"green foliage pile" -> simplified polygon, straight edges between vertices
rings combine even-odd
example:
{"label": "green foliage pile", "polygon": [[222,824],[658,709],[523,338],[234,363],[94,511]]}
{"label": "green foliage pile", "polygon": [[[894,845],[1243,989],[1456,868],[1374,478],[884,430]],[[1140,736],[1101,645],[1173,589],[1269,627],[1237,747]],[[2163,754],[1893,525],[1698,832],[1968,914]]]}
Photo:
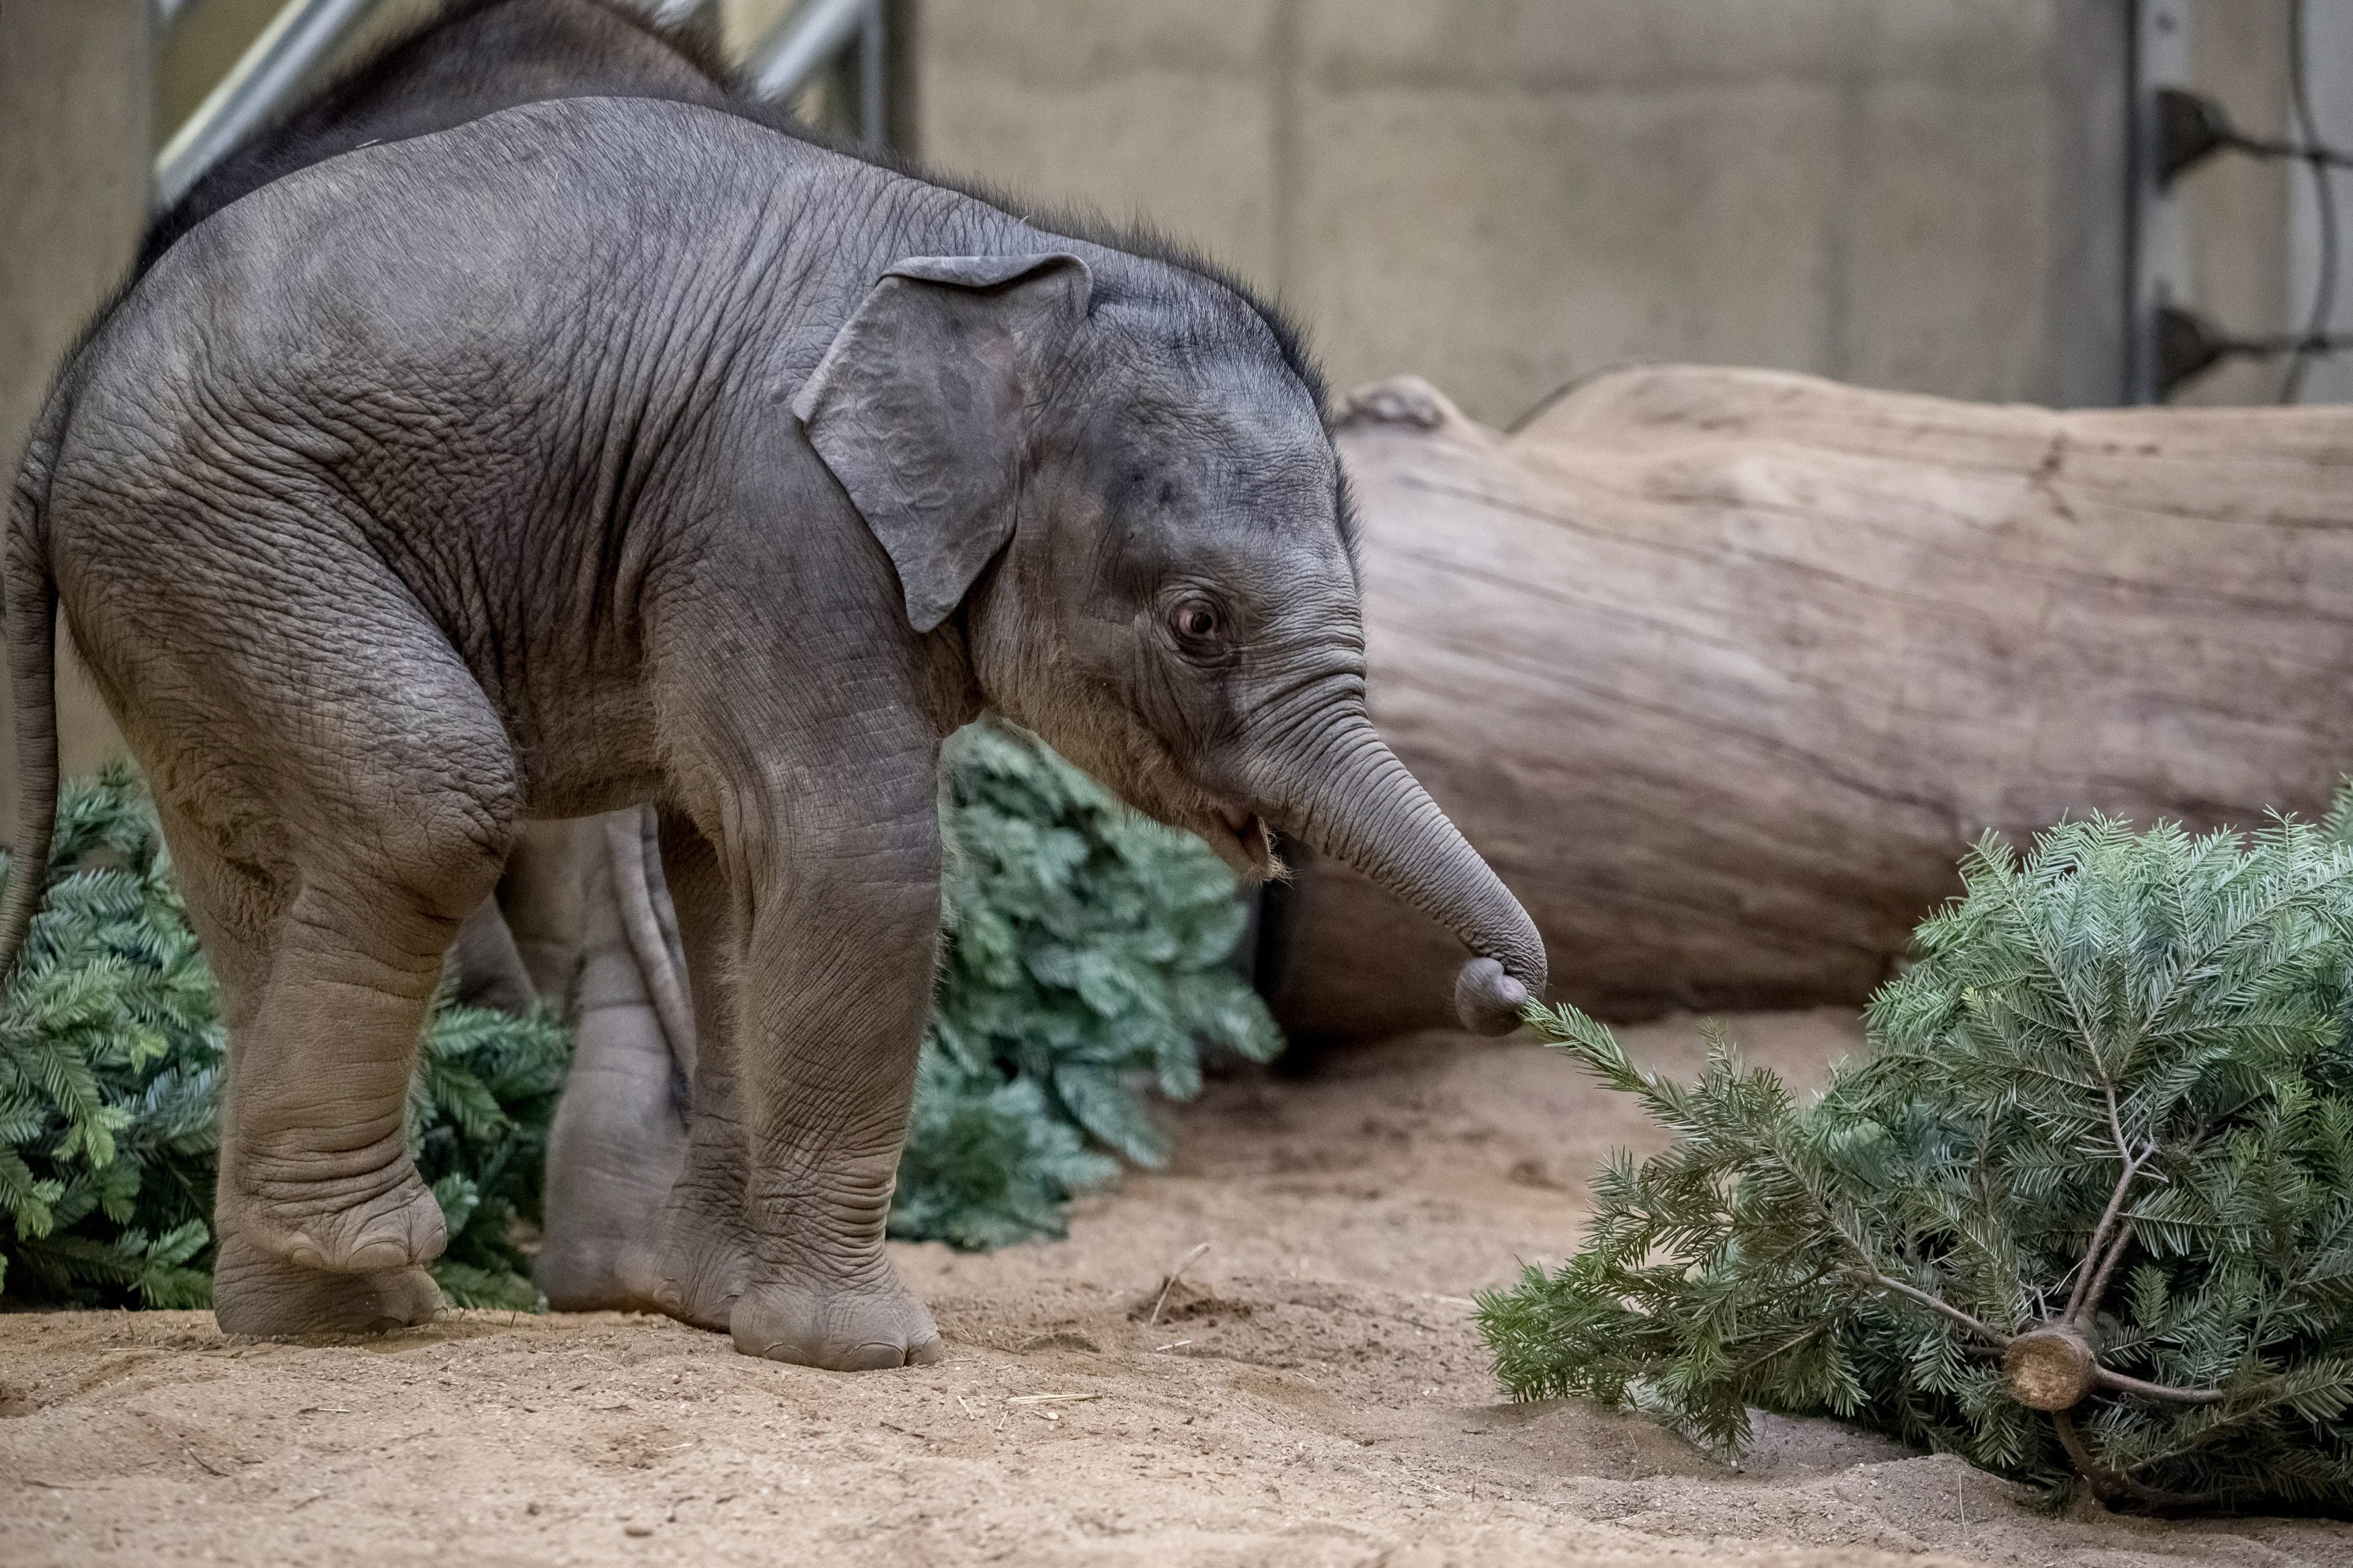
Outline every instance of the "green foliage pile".
{"label": "green foliage pile", "polygon": [[1148,1083],[1173,1100],[1198,1093],[1202,1041],[1263,1061],[1280,1049],[1281,1037],[1260,999],[1228,962],[1248,921],[1232,873],[1196,837],[1143,820],[1031,736],[987,721],[964,730],[951,742],[944,787],[947,921],[935,1019],[920,1064],[913,1124],[890,1223],[893,1235],[978,1248],[1062,1231],[1068,1196],[1109,1179],[1117,1167],[1096,1145],[1150,1167],[1165,1162],[1166,1147],[1141,1090]]}
{"label": "green foliage pile", "polygon": [[[117,768],[62,791],[47,900],[0,1006],[0,1288],[6,1298],[53,1305],[197,1307],[209,1304],[217,1103],[223,1049],[215,984],[192,936],[149,805],[129,773]],[[515,1220],[538,1218],[545,1130],[570,1053],[570,1034],[554,1020],[444,1005],[436,1009],[408,1106],[409,1131],[420,1168],[444,1207],[450,1244],[433,1273],[459,1305],[534,1307],[540,1300],[514,1240]]]}
{"label": "green foliage pile", "polygon": [[448,1239],[444,1254],[429,1267],[445,1295],[457,1306],[543,1310],[544,1300],[532,1281],[530,1259],[518,1243],[522,1226],[542,1225],[546,1138],[573,1052],[571,1030],[543,1008],[522,1017],[500,1010],[456,1005],[444,998],[431,1018],[406,1108],[407,1132],[418,1170],[443,1209]]}
{"label": "green foliage pile", "polygon": [[[1915,963],[1871,1001],[1868,1049],[1803,1106],[1767,1071],[1744,1069],[1719,1029],[1701,1081],[1687,1087],[1639,1069],[1603,1027],[1568,1008],[1529,1012],[1545,1040],[1644,1106],[1675,1142],[1656,1159],[1613,1159],[1595,1178],[1596,1220],[1577,1257],[1482,1299],[1478,1316],[1505,1387],[1523,1399],[1578,1394],[1641,1406],[1726,1451],[1748,1437],[1747,1407],[1841,1415],[2043,1487],[2147,1506],[2353,1503],[2353,795],[2323,828],[2283,821],[2250,839],[2086,821],[2049,831],[2022,859],[1989,839],[1964,865],[1965,894],[1918,928]],[[2090,1384],[2055,1395],[2028,1374],[2047,1354]]]}
{"label": "green foliage pile", "polygon": [[[1106,1149],[1149,1166],[1166,1157],[1143,1088],[1181,1099],[1198,1092],[1204,1040],[1262,1060],[1281,1044],[1264,1006],[1227,963],[1247,919],[1231,874],[1198,840],[1139,819],[1035,740],[1008,728],[981,724],[953,742],[942,809],[950,850],[939,1008],[920,1064],[914,1122],[891,1221],[892,1234],[977,1248],[1062,1231],[1067,1199],[1116,1173]],[[0,1007],[0,1297],[61,1305],[202,1306],[209,1301],[216,1121],[223,1050],[215,984],[190,931],[149,805],[131,775],[117,769],[62,792],[47,901]],[[450,1242],[432,1271],[458,1305],[529,1309],[541,1305],[518,1235],[540,1219],[545,1142],[572,1043],[556,1019],[457,1006],[445,1000],[436,1006],[407,1106],[411,1148],[444,1211]]]}
{"label": "green foliage pile", "polygon": [[209,1302],[215,1117],[223,1048],[212,976],[198,953],[151,818],[126,775],[118,771],[63,790],[52,844],[47,903],[32,925],[15,979],[0,1000],[0,1289],[11,1296],[73,1303],[196,1307]]}

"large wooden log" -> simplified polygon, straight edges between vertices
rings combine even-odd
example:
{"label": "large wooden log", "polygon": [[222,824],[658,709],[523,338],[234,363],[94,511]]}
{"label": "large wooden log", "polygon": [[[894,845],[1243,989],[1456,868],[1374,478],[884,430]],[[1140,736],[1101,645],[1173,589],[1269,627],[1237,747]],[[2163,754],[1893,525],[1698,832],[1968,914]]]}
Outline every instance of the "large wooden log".
{"label": "large wooden log", "polygon": [[[1986,829],[2020,838],[2069,814],[2252,826],[2272,806],[2313,813],[2353,760],[2353,408],[2050,412],[1868,392],[1780,373],[1656,367],[1587,382],[1507,437],[1469,422],[1423,383],[1391,382],[1351,400],[1341,442],[1359,501],[1374,714],[1398,751],[1529,908],[1550,942],[1554,993],[1607,1015],[1858,1001],[1887,973],[1921,915],[1957,888],[1955,860]],[[1341,867],[1311,863],[1271,909],[1268,986],[1294,1037],[1359,1037],[1440,1022],[1456,953],[1446,936]]]}

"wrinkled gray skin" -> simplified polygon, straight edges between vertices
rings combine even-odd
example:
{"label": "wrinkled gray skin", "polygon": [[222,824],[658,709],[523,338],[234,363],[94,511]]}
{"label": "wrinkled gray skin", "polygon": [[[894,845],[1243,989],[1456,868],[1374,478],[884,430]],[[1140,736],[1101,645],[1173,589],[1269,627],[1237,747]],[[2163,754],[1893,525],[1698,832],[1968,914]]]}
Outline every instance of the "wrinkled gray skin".
{"label": "wrinkled gray skin", "polygon": [[[651,1241],[685,1149],[693,1045],[681,955],[655,853],[639,831],[651,815],[636,808],[600,818],[526,825],[493,898],[463,921],[448,961],[463,1001],[517,1012],[552,1004],[575,1024],[575,1059],[552,1128],[546,1172],[547,1210],[534,1270],[553,1306],[581,1310],[637,1304],[652,1296]],[[606,0],[453,0],[238,147],[150,227],[138,265],[141,274],[197,223],[276,178],[364,145],[427,134],[516,104],[565,97],[642,95],[721,109],[807,139],[810,133],[787,115],[730,91],[723,65],[691,39]]]}
{"label": "wrinkled gray skin", "polygon": [[[935,773],[942,738],[990,706],[1029,726],[1149,816],[1198,832],[1250,876],[1270,869],[1267,823],[1357,866],[1458,931],[1474,952],[1456,993],[1466,1023],[1495,1031],[1544,984],[1542,944],[1524,912],[1373,733],[1364,710],[1362,634],[1335,458],[1309,387],[1252,306],[1186,268],[1039,231],[992,206],[702,109],[644,100],[582,100],[514,109],[438,135],[363,150],[272,183],[181,238],[93,337],[58,386],[19,479],[5,571],[29,847],[47,843],[55,766],[48,606],[59,604],[153,789],[195,923],[220,976],[231,1053],[221,1150],[216,1312],[225,1331],[277,1334],[414,1319],[431,1310],[442,1216],[405,1152],[401,1106],[425,1010],[457,927],[492,891],[525,818],[582,816],[650,799],[693,986],[693,1131],[656,1241],[652,1304],[763,1355],[841,1369],[895,1365],[940,1353],[930,1315],[895,1279],[881,1245],[935,956],[940,876]],[[26,854],[0,913],[0,959],[22,939],[42,869]]]}

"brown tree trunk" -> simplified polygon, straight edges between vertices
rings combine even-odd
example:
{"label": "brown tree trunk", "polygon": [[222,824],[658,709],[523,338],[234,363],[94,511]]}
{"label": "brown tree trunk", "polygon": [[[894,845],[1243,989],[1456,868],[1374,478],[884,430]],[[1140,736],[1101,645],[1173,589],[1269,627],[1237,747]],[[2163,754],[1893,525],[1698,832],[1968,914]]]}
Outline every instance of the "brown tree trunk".
{"label": "brown tree trunk", "polygon": [[[2095,812],[2199,826],[2258,824],[2268,807],[2316,813],[2353,759],[2353,408],[2050,412],[1862,391],[1801,376],[1748,371],[1655,367],[1586,382],[1506,437],[1470,422],[1421,382],[1394,381],[1351,399],[1340,440],[1359,502],[1374,718],[1395,749],[1535,917],[1550,950],[1553,994],[1605,1014],[1857,1002],[1885,976],[1920,916],[1957,888],[1955,861],[1987,829],[2021,840],[2062,816]],[[1442,1023],[1459,950],[1441,931],[1343,868],[1315,862],[1277,900],[1262,976],[1294,1038],[1357,1038]]]}

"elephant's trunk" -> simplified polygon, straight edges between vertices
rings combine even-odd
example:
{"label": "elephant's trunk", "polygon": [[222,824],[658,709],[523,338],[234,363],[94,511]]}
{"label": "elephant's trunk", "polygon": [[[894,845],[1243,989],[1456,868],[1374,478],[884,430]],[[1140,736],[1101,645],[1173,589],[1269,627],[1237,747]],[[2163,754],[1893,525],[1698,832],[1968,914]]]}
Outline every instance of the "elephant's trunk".
{"label": "elephant's trunk", "polygon": [[1527,913],[1363,716],[1324,730],[1304,766],[1279,765],[1261,798],[1270,803],[1269,819],[1318,851],[1346,862],[1452,931],[1475,955],[1460,973],[1455,991],[1456,1011],[1466,1027],[1489,1036],[1511,1032],[1525,1002],[1544,994],[1547,959],[1541,936]]}

